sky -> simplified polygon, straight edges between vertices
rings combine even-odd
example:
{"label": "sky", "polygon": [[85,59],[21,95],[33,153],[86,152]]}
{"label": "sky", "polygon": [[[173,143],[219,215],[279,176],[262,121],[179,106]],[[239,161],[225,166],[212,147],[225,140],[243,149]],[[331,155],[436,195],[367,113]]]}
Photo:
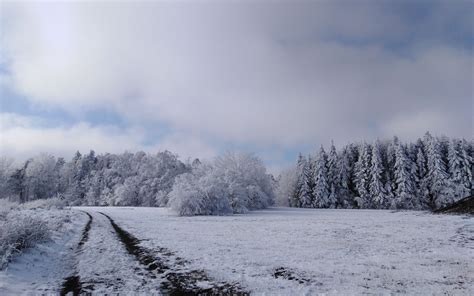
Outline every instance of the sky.
{"label": "sky", "polygon": [[209,158],[229,150],[253,152],[262,159],[273,173],[294,162],[298,152],[311,153],[322,144],[327,147],[333,140],[338,147],[350,142],[397,136],[410,141],[431,130],[432,134],[473,138],[473,82],[474,3],[469,1],[378,1],[374,0],[310,1],[235,0],[231,1],[182,1],[0,2],[0,155],[22,159],[43,152],[69,157],[77,150],[84,152],[94,149],[97,153],[145,150],[152,152],[168,149],[183,158]]}

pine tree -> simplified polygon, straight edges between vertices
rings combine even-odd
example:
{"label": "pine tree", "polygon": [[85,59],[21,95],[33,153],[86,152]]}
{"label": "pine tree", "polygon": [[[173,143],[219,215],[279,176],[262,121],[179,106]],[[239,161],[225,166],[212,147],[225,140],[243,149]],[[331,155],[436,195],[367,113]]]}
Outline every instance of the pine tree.
{"label": "pine tree", "polygon": [[385,190],[387,197],[388,204],[390,208],[396,208],[396,202],[395,197],[396,187],[395,172],[394,167],[395,169],[396,151],[396,147],[399,143],[398,137],[394,136],[392,141],[388,142],[387,145],[385,159],[386,166],[385,179]]}
{"label": "pine tree", "polygon": [[465,186],[465,176],[466,171],[464,167],[466,163],[464,159],[465,152],[463,152],[462,143],[459,139],[453,139],[449,142],[448,151],[448,171],[450,178],[450,180],[453,185],[454,189],[454,198],[457,200],[461,199],[465,197],[470,193],[470,189]]}
{"label": "pine tree", "polygon": [[472,194],[473,186],[473,168],[474,170],[473,163],[473,157],[470,152],[472,150],[469,144],[466,140],[463,139],[461,145],[461,151],[463,163],[462,168],[462,181],[469,194]]}
{"label": "pine tree", "polygon": [[328,170],[328,174],[329,198],[329,203],[331,208],[335,208],[341,206],[338,199],[339,193],[339,181],[340,177],[339,176],[340,172],[338,155],[335,147],[332,141],[330,151],[328,158],[328,165],[327,163]]}
{"label": "pine tree", "polygon": [[411,172],[411,168],[412,166],[408,157],[406,153],[406,148],[400,144],[396,146],[395,176],[396,184],[396,202],[397,208],[402,209],[412,209],[416,208],[415,191],[414,184]]}
{"label": "pine tree", "polygon": [[[422,145],[417,145],[416,168],[416,183],[417,181],[416,187],[419,204],[421,209],[426,209],[430,207],[429,196],[430,192],[429,191],[429,184],[427,164],[426,156]],[[422,144],[420,139],[419,144]]]}
{"label": "pine tree", "polygon": [[338,166],[339,170],[338,177],[339,175],[338,184],[338,208],[351,208],[353,205],[353,197],[351,192],[352,174],[352,169],[350,152],[348,147],[344,147],[340,155],[339,160],[339,164]]}
{"label": "pine tree", "polygon": [[304,168],[306,165],[306,160],[304,156],[300,153],[298,157],[296,168],[296,175],[297,173],[296,181],[295,190],[293,194],[290,198],[290,207],[301,207],[301,202],[300,198],[302,190],[303,190],[304,174]]}
{"label": "pine tree", "polygon": [[315,164],[315,182],[314,195],[315,201],[314,206],[318,208],[327,208],[330,206],[329,195],[328,177],[327,166],[327,156],[325,151],[322,145],[317,156]]}
{"label": "pine tree", "polygon": [[314,196],[313,191],[315,186],[314,183],[314,164],[310,155],[307,159],[303,167],[303,173],[302,177],[303,179],[302,183],[302,187],[299,200],[301,204],[300,206],[305,208],[309,208],[313,207],[314,201]]}
{"label": "pine tree", "polygon": [[447,167],[443,157],[441,144],[439,140],[428,133],[426,133],[424,139],[424,144],[426,145],[427,157],[428,179],[430,191],[429,200],[430,205],[433,209],[445,206],[453,202],[453,197],[454,191],[451,185],[447,171]]}
{"label": "pine tree", "polygon": [[369,151],[370,147],[367,143],[360,144],[359,153],[359,157],[355,165],[355,181],[358,195],[355,200],[358,208],[369,208],[371,203],[370,193],[369,193],[370,171],[369,173],[370,165],[370,155]]}
{"label": "pine tree", "polygon": [[369,192],[373,202],[371,207],[380,209],[382,208],[386,208],[388,203],[386,199],[386,195],[382,177],[383,177],[383,168],[382,164],[380,143],[378,139],[372,148],[372,152],[370,172],[370,179]]}

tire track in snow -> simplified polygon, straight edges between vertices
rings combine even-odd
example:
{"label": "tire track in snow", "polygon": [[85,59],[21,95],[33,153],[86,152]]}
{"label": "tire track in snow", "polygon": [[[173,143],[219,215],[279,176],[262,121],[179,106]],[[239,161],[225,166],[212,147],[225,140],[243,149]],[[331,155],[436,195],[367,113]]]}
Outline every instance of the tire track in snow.
{"label": "tire track in snow", "polygon": [[[75,295],[79,295],[82,289],[80,278],[76,271],[74,274],[66,278],[63,283],[60,295],[65,295],[71,292]],[[85,212],[89,219],[84,228],[82,234],[81,239],[78,244],[76,250],[76,254],[80,251],[82,247],[89,237],[89,233],[93,219],[93,217],[89,213]]]}
{"label": "tire track in snow", "polygon": [[[99,212],[109,220],[121,242],[123,243],[129,254],[133,255],[148,271],[164,278],[165,279],[160,286],[161,292],[166,295],[250,295],[245,291],[236,283],[216,282],[209,278],[203,270],[181,270],[179,265],[185,265],[181,258],[172,258],[173,253],[165,249],[161,248],[154,252],[139,245],[140,240],[116,224],[114,220],[104,213]],[[168,262],[174,259],[174,266]]]}
{"label": "tire track in snow", "polygon": [[75,270],[81,286],[80,294],[95,294],[99,295],[108,294],[122,294],[126,295],[135,294],[157,294],[163,279],[150,274],[144,267],[131,256],[123,246],[116,234],[109,221],[106,217],[96,212],[89,212],[94,219],[87,239],[83,244],[76,256],[76,261]]}

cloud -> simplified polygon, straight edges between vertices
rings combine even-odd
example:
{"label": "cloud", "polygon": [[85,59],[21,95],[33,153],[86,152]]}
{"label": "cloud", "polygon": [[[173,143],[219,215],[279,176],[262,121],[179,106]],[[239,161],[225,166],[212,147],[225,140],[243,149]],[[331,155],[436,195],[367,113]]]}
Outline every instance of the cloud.
{"label": "cloud", "polygon": [[[469,20],[471,16],[462,4],[445,5],[441,2],[434,2],[428,7],[380,4],[369,1],[360,1],[347,7],[347,2],[322,3],[301,1],[297,4],[265,2],[257,3],[193,3],[143,2],[24,4],[2,3],[2,51],[5,55],[12,86],[33,103],[60,107],[74,114],[96,109],[112,110],[128,120],[133,127],[164,124],[171,128],[170,136],[160,142],[180,152],[185,142],[207,156],[215,153],[214,143],[288,148],[329,142],[332,138],[339,143],[361,138],[390,137],[394,134],[410,138],[427,130],[451,135],[468,137],[472,134],[473,60],[472,51],[461,44],[473,33]],[[130,130],[123,135],[116,131],[97,129],[82,123],[73,128],[46,131],[63,146],[62,136],[72,142],[73,135],[80,138],[87,131],[91,131],[90,143],[114,150],[113,142],[138,148],[142,139]],[[41,131],[36,129],[36,139],[24,141],[24,145],[33,144]],[[90,138],[74,141],[83,147]],[[453,31],[459,32],[456,38],[451,37]]]}
{"label": "cloud", "polygon": [[205,143],[194,137],[181,137],[174,135],[165,135],[158,145],[144,145],[145,131],[138,127],[131,127],[124,129],[120,129],[113,126],[93,126],[84,122],[80,122],[71,126],[61,126],[51,127],[43,118],[22,116],[14,113],[0,113],[0,154],[4,156],[15,157],[19,159],[25,159],[41,152],[51,153],[58,156],[71,157],[75,151],[87,152],[91,150],[101,153],[121,153],[125,151],[137,151],[142,150],[152,153],[167,150],[177,153],[184,159],[191,157],[211,157],[216,155],[215,151]]}
{"label": "cloud", "polygon": [[2,155],[16,156],[20,158],[26,158],[41,152],[47,152],[62,156],[70,156],[77,150],[87,152],[92,149],[102,152],[122,152],[126,150],[136,150],[140,148],[140,134],[132,129],[120,131],[112,127],[93,127],[86,123],[79,123],[69,127],[44,127],[42,119],[38,118],[21,116],[11,113],[0,113],[0,129],[1,133],[0,140],[1,144],[0,149]]}

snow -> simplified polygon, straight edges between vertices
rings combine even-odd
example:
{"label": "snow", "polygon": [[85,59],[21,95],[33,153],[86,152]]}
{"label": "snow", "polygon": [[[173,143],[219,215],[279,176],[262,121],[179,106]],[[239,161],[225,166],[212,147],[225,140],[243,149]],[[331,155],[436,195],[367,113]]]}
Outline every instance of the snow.
{"label": "snow", "polygon": [[[315,295],[394,294],[429,295],[433,294],[474,295],[474,221],[472,216],[435,215],[418,211],[395,212],[383,210],[345,210],[278,208],[251,212],[245,215],[180,217],[164,208],[77,207],[73,211],[65,210],[61,213],[71,215],[71,221],[55,233],[53,242],[44,243],[16,258],[5,271],[0,271],[0,295],[13,295],[59,292],[66,277],[79,275],[83,291],[93,291],[98,294],[120,292],[125,294],[159,292],[166,279],[142,265],[136,257],[129,253],[104,213],[111,217],[117,225],[141,240],[140,246],[156,253],[157,257],[168,258],[164,262],[174,272],[202,270],[216,282],[237,283],[245,290],[257,295]],[[92,216],[91,226],[82,245],[80,243],[88,217],[83,210]],[[44,211],[44,215],[59,215],[57,211]],[[201,281],[196,285],[209,286],[209,282]]]}
{"label": "snow", "polygon": [[71,261],[73,249],[78,243],[83,226],[86,220],[84,215],[80,214],[76,211],[64,210],[43,210],[38,209],[31,211],[33,216],[57,225],[57,228],[53,228],[51,240],[44,243],[39,244],[34,248],[23,250],[22,254],[15,257],[5,270],[0,271],[0,295],[13,295],[36,294],[39,292],[48,294],[57,291],[56,287],[59,287],[62,283],[63,278],[67,275],[71,267]]}
{"label": "snow", "polygon": [[80,277],[82,286],[85,291],[103,294],[114,292],[128,293],[133,292],[144,292],[156,290],[161,282],[160,279],[149,278],[144,276],[147,272],[133,257],[129,255],[124,247],[119,241],[112,229],[110,223],[106,217],[98,213],[92,213],[93,220],[88,239],[84,244],[76,258],[76,272]]}
{"label": "snow", "polygon": [[[474,220],[467,216],[432,215],[426,212],[395,212],[380,210],[331,210],[276,208],[243,215],[208,217],[178,217],[167,209],[159,208],[82,208],[89,211],[101,211],[109,215],[122,227],[144,241],[142,245],[150,249],[162,247],[172,250],[179,256],[188,260],[188,269],[203,269],[213,278],[229,282],[238,282],[252,293],[272,295],[313,294],[322,293],[331,295],[350,294],[421,294],[451,294],[474,295]],[[279,268],[283,268],[296,278],[309,282],[301,283],[281,277],[275,278],[274,273]]]}

